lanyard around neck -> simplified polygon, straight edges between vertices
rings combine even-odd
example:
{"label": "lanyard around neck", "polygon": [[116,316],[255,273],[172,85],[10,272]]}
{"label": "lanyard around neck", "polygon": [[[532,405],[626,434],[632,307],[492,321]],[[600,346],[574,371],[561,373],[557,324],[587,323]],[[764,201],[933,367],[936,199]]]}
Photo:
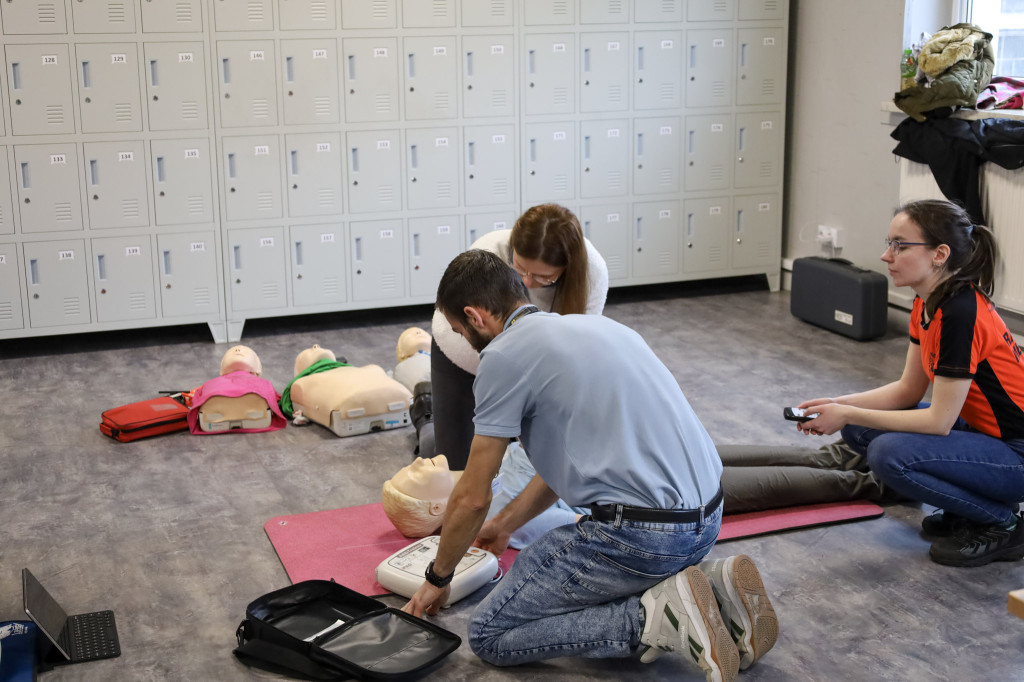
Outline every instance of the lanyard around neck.
{"label": "lanyard around neck", "polygon": [[509,329],[512,326],[520,319],[526,316],[541,311],[537,306],[528,304],[520,307],[514,311],[512,315],[508,319],[505,324],[502,331]]}

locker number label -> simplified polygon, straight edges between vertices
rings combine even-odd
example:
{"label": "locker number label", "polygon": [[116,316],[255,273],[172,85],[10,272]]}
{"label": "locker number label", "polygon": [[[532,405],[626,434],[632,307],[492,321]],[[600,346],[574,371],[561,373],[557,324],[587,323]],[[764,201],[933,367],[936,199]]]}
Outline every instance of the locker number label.
{"label": "locker number label", "polygon": [[380,239],[392,239],[394,236],[393,230],[380,230]]}
{"label": "locker number label", "polygon": [[724,128],[723,124],[717,123],[711,125],[711,132],[723,132]]}
{"label": "locker number label", "polygon": [[137,246],[129,246],[125,248],[125,256],[139,256],[143,253],[141,247]]}
{"label": "locker number label", "polygon": [[620,138],[620,129],[616,128],[607,130],[607,138]]}
{"label": "locker number label", "polygon": [[758,204],[758,211],[761,212],[769,211],[771,208],[771,204],[767,202],[763,202]]}
{"label": "locker number label", "polygon": [[447,48],[444,46],[435,46],[433,49],[433,56],[447,56]]}
{"label": "locker number label", "polygon": [[126,64],[127,62],[126,54],[111,54],[111,64]]}
{"label": "locker number label", "polygon": [[771,36],[767,36],[763,38],[763,45],[766,46],[774,46],[775,44],[775,38]]}
{"label": "locker number label", "polygon": [[607,214],[606,222],[611,223],[616,223],[620,222],[620,214],[616,213]]}
{"label": "locker number label", "polygon": [[451,229],[450,225],[438,225],[437,228],[437,233],[440,235],[447,235],[451,233]]}
{"label": "locker number label", "polygon": [[435,139],[435,147],[445,147],[449,146],[449,137],[439,137]]}
{"label": "locker number label", "polygon": [[553,131],[553,141],[566,141],[566,131]]}
{"label": "locker number label", "polygon": [[565,53],[567,50],[566,43],[553,43],[553,53]]}
{"label": "locker number label", "polygon": [[761,130],[771,130],[773,127],[773,123],[770,119],[765,121],[761,121],[760,126]]}
{"label": "locker number label", "polygon": [[607,43],[607,51],[620,51],[620,43],[616,41],[612,41]]}
{"label": "locker number label", "polygon": [[189,159],[196,159],[200,158],[199,149],[184,149],[184,158]]}
{"label": "locker number label", "polygon": [[725,40],[720,38],[719,38],[712,40],[712,47],[721,48],[721,47],[725,47]]}
{"label": "locker number label", "polygon": [[317,143],[316,148],[316,152],[331,152],[331,144],[328,142],[320,142],[322,143]]}
{"label": "locker number label", "polygon": [[66,154],[51,154],[50,157],[50,165],[62,165],[66,164]]}
{"label": "locker number label", "polygon": [[269,145],[254,145],[254,155],[258,156],[261,155],[270,155]]}
{"label": "locker number label", "polygon": [[56,55],[41,55],[41,61],[42,65],[55,65],[58,63]]}
{"label": "locker number label", "polygon": [[504,55],[504,45],[491,45],[491,55]]}
{"label": "locker number label", "polygon": [[377,150],[390,150],[391,146],[390,145],[390,140],[378,140],[376,143]]}
{"label": "locker number label", "polygon": [[74,250],[59,250],[58,253],[58,260],[61,261],[70,260],[74,260]]}
{"label": "locker number label", "polygon": [[121,162],[130,161],[134,161],[134,151],[123,151],[118,153],[118,161]]}
{"label": "locker number label", "polygon": [[672,49],[674,46],[674,41],[670,40],[662,40],[660,46],[661,44],[661,49]]}
{"label": "locker number label", "polygon": [[506,229],[507,223],[504,221],[498,221],[493,223],[492,230],[499,230]]}
{"label": "locker number label", "polygon": [[374,58],[386,58],[388,55],[388,49],[385,47],[378,47],[373,49],[373,54]]}
{"label": "locker number label", "polygon": [[334,233],[322,233],[320,236],[320,243],[332,243],[335,241],[335,237]]}
{"label": "locker number label", "polygon": [[189,52],[178,53],[178,63],[187,63],[189,64],[194,63],[194,57],[193,53]]}
{"label": "locker number label", "polygon": [[662,209],[664,210],[659,210],[658,217],[660,219],[666,219],[671,217],[671,210],[667,209]]}
{"label": "locker number label", "polygon": [[259,247],[274,247],[274,237],[260,237]]}
{"label": "locker number label", "polygon": [[250,61],[265,61],[265,51],[261,50],[251,50],[250,53]]}
{"label": "locker number label", "polygon": [[492,136],[492,144],[504,144],[506,140],[506,136],[502,134],[497,134]]}
{"label": "locker number label", "polygon": [[659,135],[665,136],[666,135],[672,135],[672,126],[661,126],[659,129]]}
{"label": "locker number label", "polygon": [[720,215],[722,211],[721,206],[713,206],[709,207],[709,215]]}
{"label": "locker number label", "polygon": [[189,247],[189,251],[193,253],[200,252],[205,252],[205,242],[200,241],[198,242],[190,242]]}
{"label": "locker number label", "polygon": [[327,49],[314,49],[312,52],[312,57],[315,61],[315,59],[327,59]]}

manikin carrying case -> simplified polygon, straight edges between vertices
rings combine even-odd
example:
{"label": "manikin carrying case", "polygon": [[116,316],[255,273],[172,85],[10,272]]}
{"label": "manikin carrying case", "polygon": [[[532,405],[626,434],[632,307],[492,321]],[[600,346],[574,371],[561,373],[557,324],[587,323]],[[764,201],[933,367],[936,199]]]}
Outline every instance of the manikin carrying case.
{"label": "manikin carrying case", "polygon": [[857,340],[866,340],[884,335],[887,329],[888,281],[885,276],[877,272],[860,268],[843,259],[828,259],[819,257],[797,258],[793,264],[791,291],[791,312],[794,316],[816,325]]}

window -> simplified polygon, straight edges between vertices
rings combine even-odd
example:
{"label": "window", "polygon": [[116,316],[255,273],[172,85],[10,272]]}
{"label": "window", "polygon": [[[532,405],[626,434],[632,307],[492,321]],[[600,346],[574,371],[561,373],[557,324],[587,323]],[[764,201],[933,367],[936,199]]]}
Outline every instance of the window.
{"label": "window", "polygon": [[961,0],[961,8],[966,21],[977,25],[994,36],[993,47],[996,57],[994,75],[1011,76],[1024,74],[1024,0]]}

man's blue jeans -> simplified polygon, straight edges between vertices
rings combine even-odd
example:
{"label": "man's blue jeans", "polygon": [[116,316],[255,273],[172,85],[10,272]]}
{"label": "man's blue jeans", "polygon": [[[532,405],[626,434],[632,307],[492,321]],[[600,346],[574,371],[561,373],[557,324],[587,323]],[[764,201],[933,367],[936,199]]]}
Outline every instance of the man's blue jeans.
{"label": "man's blue jeans", "polygon": [[469,624],[469,641],[473,652],[493,665],[508,666],[569,655],[598,658],[630,656],[638,648],[643,627],[640,615],[640,595],[647,589],[700,560],[711,550],[721,528],[721,506],[702,523],[675,524],[623,521],[618,525],[585,517],[575,524],[556,527],[521,551],[511,569],[475,610]]}

